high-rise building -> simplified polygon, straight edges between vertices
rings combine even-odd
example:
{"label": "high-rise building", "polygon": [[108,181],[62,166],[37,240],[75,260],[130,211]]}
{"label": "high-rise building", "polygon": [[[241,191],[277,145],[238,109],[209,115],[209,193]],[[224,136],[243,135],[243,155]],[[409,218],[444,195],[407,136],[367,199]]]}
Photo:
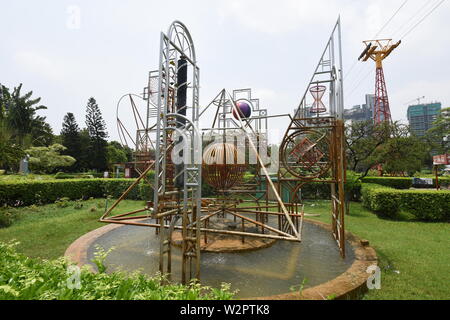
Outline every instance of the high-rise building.
{"label": "high-rise building", "polygon": [[366,103],[361,105],[356,105],[354,106],[350,109],[345,109],[344,112],[344,116],[345,120],[360,121],[364,121],[373,119],[373,115],[375,100],[375,95],[373,94],[366,94],[365,99]]}
{"label": "high-rise building", "polygon": [[431,128],[433,123],[436,119],[441,109],[441,102],[434,102],[434,103],[411,105],[408,107],[407,116],[409,123],[411,132],[418,136],[424,136],[427,130]]}

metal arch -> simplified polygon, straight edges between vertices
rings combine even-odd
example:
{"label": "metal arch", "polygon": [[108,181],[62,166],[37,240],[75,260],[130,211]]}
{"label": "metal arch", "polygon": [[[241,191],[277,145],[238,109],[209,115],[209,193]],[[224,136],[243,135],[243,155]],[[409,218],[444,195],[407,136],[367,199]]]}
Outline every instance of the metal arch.
{"label": "metal arch", "polygon": [[[181,39],[178,38],[179,34],[180,36],[180,32],[178,32],[178,28],[182,29],[183,33],[181,33],[184,39],[188,40],[188,44],[189,44],[188,48],[191,55],[187,57],[189,57],[195,64],[196,62],[195,47],[194,47],[192,38],[187,28],[181,21],[177,20],[174,20],[170,26],[169,26],[167,34],[169,39],[175,44],[174,39],[172,39],[173,33],[175,31],[175,35],[178,39],[179,42],[182,46]],[[181,45],[180,49],[183,49]]]}
{"label": "metal arch", "polygon": [[[137,139],[133,139],[121,120],[119,114],[119,110],[121,103],[124,98],[129,97],[132,101],[132,97],[136,97],[145,101],[144,96],[132,93],[128,93],[121,96],[118,101],[116,105],[116,124],[119,137],[121,143],[123,147],[130,147],[124,134],[123,130],[125,130],[129,139],[130,139],[134,146],[136,152],[138,148],[138,143]],[[144,123],[143,119],[141,115],[137,109],[132,111],[133,113],[136,126],[136,133],[143,131],[148,131],[148,124]],[[151,147],[154,146],[149,137],[148,141],[150,142]],[[135,117],[138,116],[138,118]]]}

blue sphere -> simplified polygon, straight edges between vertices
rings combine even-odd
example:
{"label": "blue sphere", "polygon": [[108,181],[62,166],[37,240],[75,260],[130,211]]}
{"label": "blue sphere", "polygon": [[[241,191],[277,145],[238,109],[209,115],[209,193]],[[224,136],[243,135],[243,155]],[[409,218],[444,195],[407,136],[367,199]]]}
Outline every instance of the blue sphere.
{"label": "blue sphere", "polygon": [[[236,102],[236,105],[239,111],[240,118],[242,119],[249,118],[251,115],[251,108],[250,103],[244,100],[240,100]],[[233,109],[232,113],[234,118],[237,120],[239,120],[236,108],[233,108]]]}

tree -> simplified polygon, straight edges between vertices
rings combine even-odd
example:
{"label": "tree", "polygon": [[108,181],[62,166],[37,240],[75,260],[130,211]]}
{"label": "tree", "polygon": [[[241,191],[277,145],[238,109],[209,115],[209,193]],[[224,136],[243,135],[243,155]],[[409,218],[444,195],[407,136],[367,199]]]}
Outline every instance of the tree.
{"label": "tree", "polygon": [[[123,150],[126,156],[126,160],[122,162],[129,162],[133,161],[133,150],[126,145],[122,145],[120,142],[116,141],[112,141],[108,143],[110,144],[108,145],[113,146],[116,148],[120,150]],[[151,157],[152,151],[154,155],[154,150],[151,150],[149,152]]]}
{"label": "tree", "polygon": [[33,92],[31,91],[23,95],[21,94],[22,84],[17,87],[15,87],[12,93],[5,86],[1,86],[0,103],[0,111],[2,115],[1,117],[6,119],[7,125],[13,132],[12,138],[16,139],[17,143],[23,146],[25,143],[27,136],[31,137],[27,140],[32,144],[36,144],[41,145],[50,142],[52,134],[50,126],[45,121],[45,117],[36,115],[36,112],[40,110],[47,109],[47,107],[39,104],[41,98],[31,99]]}
{"label": "tree", "polygon": [[73,114],[69,112],[64,117],[61,133],[61,137],[62,143],[66,148],[64,154],[71,156],[78,160],[71,168],[73,170],[80,170],[81,168],[82,162],[79,161],[79,158],[82,157],[82,146],[81,141],[80,130]]}
{"label": "tree", "polygon": [[31,139],[32,137],[31,144],[34,146],[49,146],[53,144],[55,142],[54,139],[53,131],[51,127],[48,123],[41,119],[36,119],[36,120],[33,125],[31,132]]}
{"label": "tree", "polygon": [[377,163],[381,164],[384,172],[394,175],[404,175],[405,173],[411,176],[416,172],[421,170],[425,159],[430,152],[428,145],[415,136],[394,136],[384,143],[376,152],[375,158]]}
{"label": "tree", "polygon": [[11,139],[12,134],[6,123],[5,119],[0,119],[0,168],[7,169],[17,167],[18,163],[25,155],[25,153],[19,145]]}
{"label": "tree", "polygon": [[63,146],[58,144],[54,144],[48,147],[32,147],[26,150],[26,153],[30,155],[29,161],[29,165],[31,170],[35,172],[42,173],[52,173],[58,168],[65,167],[69,167],[74,164],[76,160],[72,157],[67,155],[60,155],[66,148]]}
{"label": "tree", "polygon": [[106,129],[106,124],[102,117],[101,112],[95,100],[92,96],[88,101],[86,112],[86,124],[90,139],[90,143],[89,154],[90,164],[91,168],[102,171],[107,169],[107,143],[106,139],[108,136]]}
{"label": "tree", "polygon": [[78,160],[81,171],[86,171],[90,169],[91,167],[91,157],[90,153],[91,147],[91,138],[90,138],[88,130],[84,128],[80,131],[81,151],[82,149],[80,156],[76,159]]}
{"label": "tree", "polygon": [[119,147],[118,148],[117,144],[112,143],[115,141],[109,143],[107,147],[107,151],[108,167],[112,169],[112,164],[116,163],[120,163],[127,162],[127,155],[125,151],[121,146]]}
{"label": "tree", "polygon": [[427,131],[425,136],[425,140],[429,143],[436,154],[440,154],[449,153],[450,149],[450,108],[442,109],[440,113],[434,122],[432,127]]}
{"label": "tree", "polygon": [[389,137],[392,128],[387,122],[377,125],[375,125],[371,119],[367,121],[354,121],[348,127],[347,125],[345,134],[346,138],[346,149],[348,168],[351,170],[358,172],[363,172],[362,177],[366,176],[370,169],[377,164],[377,160],[375,156],[376,151],[382,144],[386,142]]}

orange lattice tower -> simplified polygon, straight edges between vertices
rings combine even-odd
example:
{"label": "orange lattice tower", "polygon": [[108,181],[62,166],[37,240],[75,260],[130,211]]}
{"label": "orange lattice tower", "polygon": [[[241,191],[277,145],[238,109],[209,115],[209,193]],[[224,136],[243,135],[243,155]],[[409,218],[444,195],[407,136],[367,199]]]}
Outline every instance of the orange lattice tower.
{"label": "orange lattice tower", "polygon": [[379,123],[386,121],[391,122],[391,116],[388,97],[384,75],[383,71],[382,62],[401,42],[401,40],[394,44],[391,43],[393,39],[380,39],[378,40],[367,40],[362,42],[366,45],[366,47],[357,60],[367,61],[370,57],[376,64],[376,72],[375,95],[375,101],[373,113],[374,122]]}

